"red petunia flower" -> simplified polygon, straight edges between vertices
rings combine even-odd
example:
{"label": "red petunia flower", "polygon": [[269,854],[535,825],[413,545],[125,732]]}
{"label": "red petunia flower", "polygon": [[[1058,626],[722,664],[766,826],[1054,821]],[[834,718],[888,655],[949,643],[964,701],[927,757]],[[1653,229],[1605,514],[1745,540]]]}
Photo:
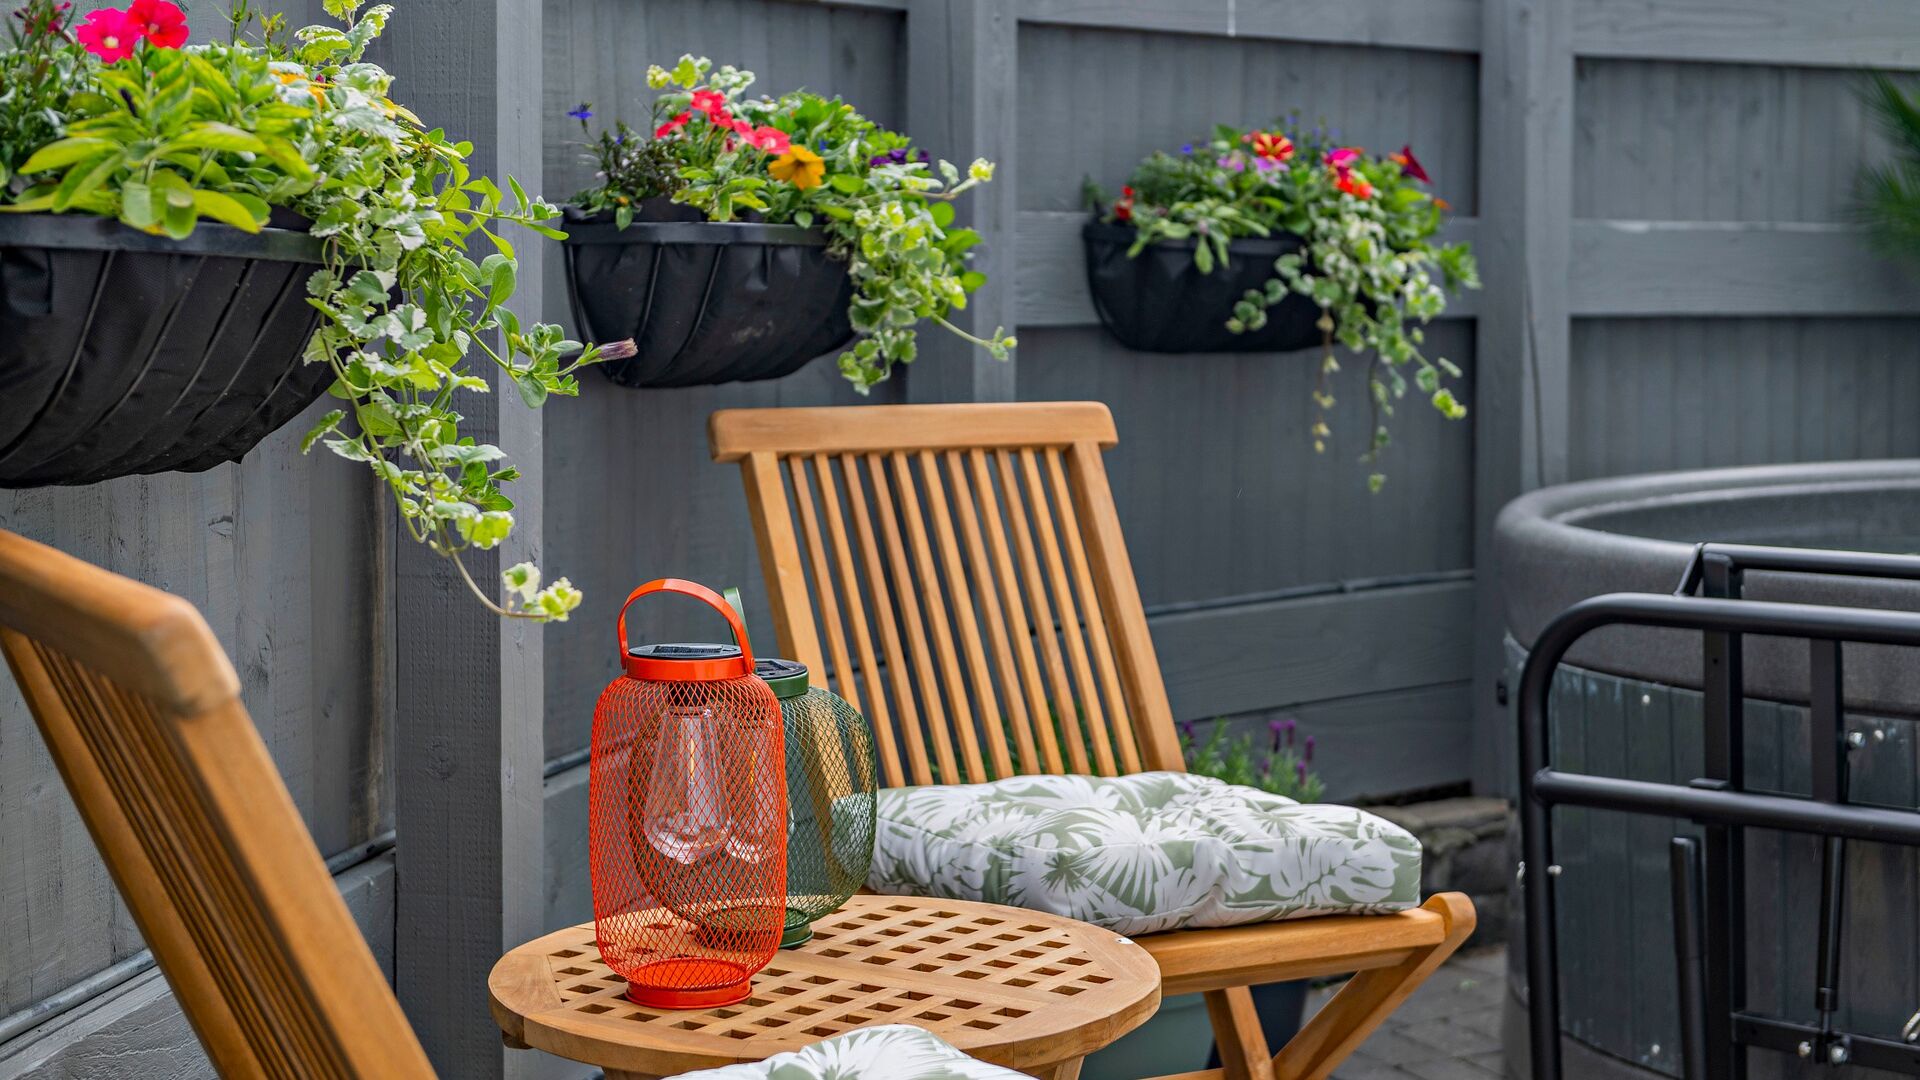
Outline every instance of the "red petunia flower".
{"label": "red petunia flower", "polygon": [[189,31],[183,10],[168,0],[132,0],[124,13],[136,25],[141,36],[145,37],[152,45],[163,48],[177,48],[188,41]]}
{"label": "red petunia flower", "polygon": [[125,12],[113,9],[100,9],[88,13],[83,24],[76,32],[76,37],[87,50],[104,62],[112,63],[130,56],[140,36],[139,26]]}
{"label": "red petunia flower", "polygon": [[750,125],[746,125],[748,129],[742,133],[748,144],[764,152],[778,156],[786,154],[790,148],[790,137],[786,132],[771,126],[762,126],[755,128]]}
{"label": "red petunia flower", "polygon": [[656,139],[664,138],[677,132],[687,124],[692,118],[692,111],[682,111],[658,127],[653,134]]}
{"label": "red petunia flower", "polygon": [[1374,190],[1368,179],[1349,169],[1339,175],[1336,181],[1336,187],[1341,191],[1351,196],[1364,200],[1372,197]]}
{"label": "red petunia flower", "polygon": [[1254,134],[1251,145],[1254,152],[1258,157],[1277,162],[1286,162],[1295,154],[1295,145],[1288,137],[1280,133],[1259,132]]}
{"label": "red petunia flower", "polygon": [[1114,216],[1116,220],[1124,222],[1131,220],[1135,194],[1131,186],[1122,186],[1122,196],[1114,205]]}
{"label": "red petunia flower", "polygon": [[716,91],[702,89],[693,92],[691,100],[691,109],[704,115],[715,124],[727,127],[731,122],[731,115],[726,108],[726,96]]}
{"label": "red petunia flower", "polygon": [[1419,161],[1413,154],[1409,144],[1398,152],[1389,155],[1389,159],[1401,166],[1403,174],[1422,183],[1430,183],[1430,177]]}

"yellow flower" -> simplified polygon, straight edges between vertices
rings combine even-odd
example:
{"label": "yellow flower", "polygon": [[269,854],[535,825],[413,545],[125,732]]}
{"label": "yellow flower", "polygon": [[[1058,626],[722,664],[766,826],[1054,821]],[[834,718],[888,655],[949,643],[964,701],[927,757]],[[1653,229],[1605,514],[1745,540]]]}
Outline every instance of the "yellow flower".
{"label": "yellow flower", "polygon": [[797,188],[803,190],[817,186],[821,183],[825,173],[825,163],[819,156],[804,146],[795,144],[784,154],[774,160],[769,166],[769,172],[776,179],[790,182]]}
{"label": "yellow flower", "polygon": [[277,71],[273,73],[283,84],[290,85],[300,82],[305,82],[309,92],[318,103],[325,106],[326,100],[323,89],[324,84],[315,80],[311,80],[308,76],[290,71]]}

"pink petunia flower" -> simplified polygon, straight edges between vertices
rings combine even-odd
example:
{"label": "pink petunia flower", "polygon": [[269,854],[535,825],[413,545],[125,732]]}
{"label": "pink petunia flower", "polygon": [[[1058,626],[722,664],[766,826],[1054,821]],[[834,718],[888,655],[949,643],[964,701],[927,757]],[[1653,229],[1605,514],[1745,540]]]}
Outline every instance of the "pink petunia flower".
{"label": "pink petunia flower", "polygon": [[778,156],[786,154],[790,148],[790,137],[786,132],[771,126],[762,126],[755,128],[748,124],[748,130],[742,133],[748,144],[764,152]]}
{"label": "pink petunia flower", "polygon": [[132,0],[126,10],[127,18],[137,26],[139,33],[155,46],[163,48],[177,48],[188,41],[189,31],[183,10],[168,0]]}
{"label": "pink petunia flower", "polygon": [[106,63],[112,63],[131,56],[140,36],[139,26],[123,11],[112,9],[100,9],[88,13],[75,35],[85,49]]}
{"label": "pink petunia flower", "polygon": [[1361,156],[1361,152],[1357,148],[1349,147],[1343,147],[1329,151],[1325,156],[1325,163],[1330,167],[1343,174],[1351,168],[1353,162]]}

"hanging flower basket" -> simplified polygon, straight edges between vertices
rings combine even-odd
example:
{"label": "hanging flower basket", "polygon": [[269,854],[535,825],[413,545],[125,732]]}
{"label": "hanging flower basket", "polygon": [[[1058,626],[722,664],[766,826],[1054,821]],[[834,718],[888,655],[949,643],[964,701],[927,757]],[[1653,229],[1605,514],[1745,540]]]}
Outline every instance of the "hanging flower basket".
{"label": "hanging flower basket", "polygon": [[855,337],[847,310],[854,293],[846,262],[830,254],[825,233],[790,225],[708,222],[690,208],[647,206],[646,216],[691,216],[692,220],[638,220],[620,230],[608,214],[586,216],[570,210],[565,248],[571,301],[579,330],[596,340],[612,334],[635,341],[634,356],[601,364],[607,376],[620,385],[639,388],[681,387],[779,378],[795,372],[820,355],[840,349]]}
{"label": "hanging flower basket", "polygon": [[304,363],[302,354],[321,314],[306,302],[306,279],[323,258],[321,242],[291,228],[267,228],[253,234],[209,222],[181,240],[151,235],[90,214],[0,216],[0,487],[91,483],[131,474],[204,470],[238,458],[321,396],[334,379],[329,365]]}
{"label": "hanging flower basket", "polygon": [[1304,249],[1302,238],[1290,233],[1234,240],[1229,247],[1230,261],[1203,274],[1194,263],[1195,240],[1153,243],[1131,258],[1128,253],[1137,236],[1131,224],[1090,221],[1083,230],[1090,290],[1101,322],[1124,346],[1137,351],[1172,353],[1295,351],[1321,345],[1326,335],[1316,326],[1322,311],[1311,298],[1291,292],[1266,311],[1267,321],[1261,329],[1235,334],[1225,327],[1227,318],[1248,290],[1261,291],[1277,274],[1273,264],[1279,256]]}

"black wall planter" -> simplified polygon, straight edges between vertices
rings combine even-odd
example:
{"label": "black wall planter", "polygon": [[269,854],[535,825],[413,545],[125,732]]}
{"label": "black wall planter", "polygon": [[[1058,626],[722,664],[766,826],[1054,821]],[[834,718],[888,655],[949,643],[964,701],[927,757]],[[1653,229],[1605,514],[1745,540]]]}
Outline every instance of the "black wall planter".
{"label": "black wall planter", "polygon": [[621,231],[609,220],[569,215],[565,248],[570,292],[577,326],[591,341],[634,340],[638,350],[632,358],[600,365],[611,380],[629,387],[675,387],[778,378],[795,372],[816,357],[844,346],[855,336],[847,313],[853,290],[845,262],[830,255],[824,234],[788,225],[707,222],[703,220],[638,221]]}
{"label": "black wall planter", "polygon": [[1267,311],[1267,324],[1259,330],[1236,335],[1225,327],[1235,305],[1249,289],[1259,290],[1276,275],[1272,265],[1279,256],[1304,248],[1304,240],[1292,234],[1237,240],[1229,245],[1230,261],[1203,275],[1193,264],[1194,241],[1150,245],[1133,258],[1127,256],[1136,234],[1132,226],[1090,221],[1083,230],[1090,290],[1101,322],[1126,347],[1139,351],[1168,353],[1293,351],[1321,345],[1325,335],[1315,325],[1322,313],[1310,298],[1291,292]]}
{"label": "black wall planter", "polygon": [[303,363],[302,352],[320,316],[306,301],[306,281],[322,257],[322,243],[295,230],[268,228],[257,235],[203,222],[186,241],[153,236],[92,215],[0,215],[0,488],[89,483],[137,473],[204,470],[239,457],[318,398],[333,381],[329,365]]}

